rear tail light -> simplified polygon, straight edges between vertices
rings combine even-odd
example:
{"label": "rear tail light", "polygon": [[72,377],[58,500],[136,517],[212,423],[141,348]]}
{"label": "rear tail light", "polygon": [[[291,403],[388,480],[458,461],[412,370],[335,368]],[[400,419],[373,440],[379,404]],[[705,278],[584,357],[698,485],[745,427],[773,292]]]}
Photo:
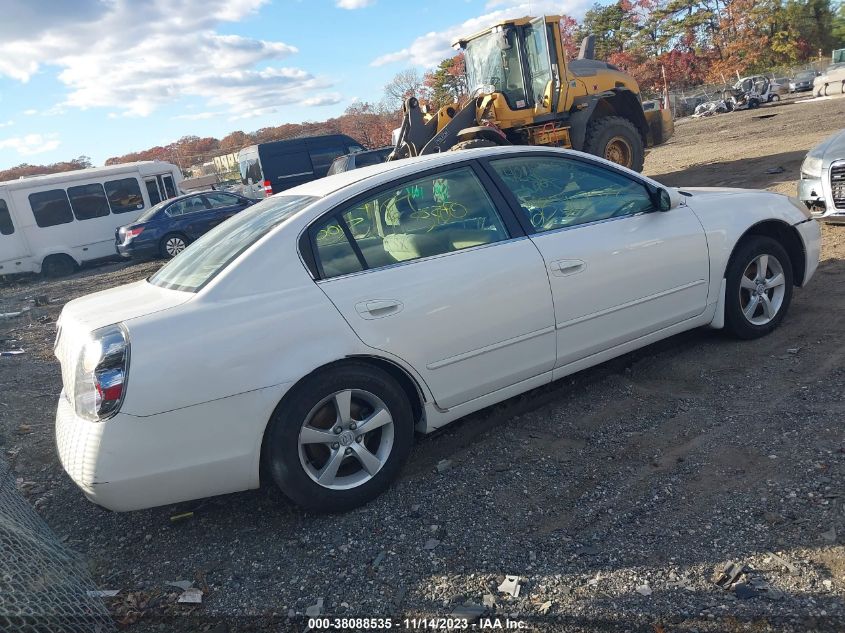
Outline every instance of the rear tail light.
{"label": "rear tail light", "polygon": [[267,196],[269,196],[273,195],[272,185],[270,180],[265,180],[263,183],[264,191]]}
{"label": "rear tail light", "polygon": [[134,238],[141,234],[144,230],[144,227],[138,227],[136,228],[126,229],[125,234],[125,240],[129,240]]}
{"label": "rear tail light", "polygon": [[115,415],[119,410],[125,396],[129,364],[129,345],[128,334],[122,325],[113,325],[94,331],[90,339],[85,345],[78,360],[74,384],[74,405],[77,414],[86,419],[93,421],[105,420]]}

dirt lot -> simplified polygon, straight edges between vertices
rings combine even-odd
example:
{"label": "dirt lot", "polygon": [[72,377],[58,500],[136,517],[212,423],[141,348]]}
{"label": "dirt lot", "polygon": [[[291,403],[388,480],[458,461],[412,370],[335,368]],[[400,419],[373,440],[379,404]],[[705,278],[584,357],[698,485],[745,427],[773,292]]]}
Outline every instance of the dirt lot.
{"label": "dirt lot", "polygon": [[[89,503],[62,472],[53,449],[52,415],[60,388],[59,369],[50,352],[60,306],[71,298],[149,275],[158,264],[106,265],[58,282],[29,282],[0,287],[0,313],[31,307],[24,316],[0,322],[0,350],[22,347],[26,354],[0,358],[0,449],[14,464],[21,487],[58,535],[88,558],[99,587],[123,590],[110,606],[130,630],[194,631],[226,622],[230,631],[303,629],[302,613],[321,598],[329,616],[446,616],[467,605],[487,605],[487,615],[524,620],[533,630],[716,631],[845,630],[845,397],[845,227],[824,227],[823,261],[809,288],[798,290],[784,326],[762,341],[738,342],[711,330],[686,333],[470,416],[435,435],[421,438],[400,480],[383,498],[344,516],[310,516],[295,509],[271,488],[130,514],[110,513]],[[668,184],[759,187],[792,194],[803,153],[845,121],[845,98],[807,104],[795,103],[679,123],[674,140],[648,155],[645,172]],[[714,571],[730,561],[746,566],[746,591],[724,591],[713,582]],[[164,583],[186,578],[206,590],[201,608],[174,604],[178,591]],[[518,599],[496,591],[506,573],[524,579]],[[188,510],[194,517],[173,524],[169,517]],[[45,294],[53,303],[35,308],[32,299]],[[439,460],[451,460],[451,469],[437,473]]]}

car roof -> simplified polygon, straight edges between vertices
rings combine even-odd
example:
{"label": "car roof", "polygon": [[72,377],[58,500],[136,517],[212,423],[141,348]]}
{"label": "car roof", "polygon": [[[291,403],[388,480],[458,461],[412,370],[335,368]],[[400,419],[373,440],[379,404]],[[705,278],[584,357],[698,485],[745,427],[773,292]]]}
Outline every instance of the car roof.
{"label": "car roof", "polygon": [[[475,158],[487,158],[505,156],[516,153],[551,152],[567,155],[585,157],[595,162],[605,163],[617,169],[628,171],[623,167],[598,157],[573,150],[543,146],[514,145],[467,149],[453,152],[449,151],[377,164],[324,177],[281,192],[279,195],[302,195],[324,197],[341,190],[360,184],[369,188],[415,173]],[[645,181],[649,179],[635,172],[630,172]]]}

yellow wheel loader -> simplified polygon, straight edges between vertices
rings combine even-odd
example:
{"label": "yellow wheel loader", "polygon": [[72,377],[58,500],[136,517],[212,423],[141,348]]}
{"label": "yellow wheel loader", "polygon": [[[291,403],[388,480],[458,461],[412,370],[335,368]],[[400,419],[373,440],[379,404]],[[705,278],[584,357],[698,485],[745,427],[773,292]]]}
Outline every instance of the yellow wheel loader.
{"label": "yellow wheel loader", "polygon": [[526,144],[564,147],[588,152],[638,171],[642,170],[646,148],[662,143],[674,133],[671,112],[663,109],[644,111],[637,81],[611,64],[593,59],[593,37],[584,38],[578,58],[567,63],[564,57],[559,26],[560,16],[546,16],[538,18],[527,17],[498,23],[491,28],[455,43],[464,52],[470,97],[464,105],[452,104],[430,112],[422,107],[415,97],[408,98],[403,105],[403,121],[395,136],[395,147],[389,159],[393,160],[443,151],[495,145]]}

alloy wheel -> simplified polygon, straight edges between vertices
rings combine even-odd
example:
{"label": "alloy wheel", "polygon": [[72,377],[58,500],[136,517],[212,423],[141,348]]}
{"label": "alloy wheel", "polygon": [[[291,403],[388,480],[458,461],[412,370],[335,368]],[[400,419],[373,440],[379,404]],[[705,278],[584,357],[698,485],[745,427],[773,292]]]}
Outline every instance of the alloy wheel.
{"label": "alloy wheel", "polygon": [[785,294],[785,278],[782,265],[775,256],[768,254],[760,254],[753,258],[746,267],[740,280],[739,296],[741,309],[745,318],[749,323],[759,326],[765,325],[772,321],[781,309]]}
{"label": "alloy wheel", "polygon": [[179,237],[174,236],[169,238],[165,241],[165,250],[169,257],[174,257],[180,253],[185,250],[186,246],[185,240]]}
{"label": "alloy wheel", "polygon": [[299,433],[299,452],[300,462],[305,472],[316,483],[331,490],[347,490],[364,484],[370,480],[384,467],[392,451],[394,440],[394,423],[392,415],[384,403],[376,396],[368,391],[357,389],[347,389],[333,394],[320,401],[307,415]]}

